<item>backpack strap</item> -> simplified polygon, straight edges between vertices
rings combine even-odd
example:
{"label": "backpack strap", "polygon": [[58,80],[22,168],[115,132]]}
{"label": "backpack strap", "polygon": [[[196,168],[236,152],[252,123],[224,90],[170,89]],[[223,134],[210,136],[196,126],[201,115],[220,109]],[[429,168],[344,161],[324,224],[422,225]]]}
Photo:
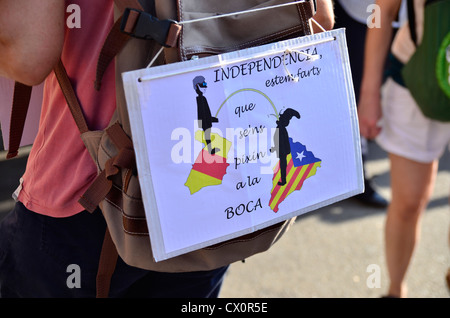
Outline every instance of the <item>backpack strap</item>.
{"label": "backpack strap", "polygon": [[[407,11],[408,21],[411,38],[416,47],[418,44],[418,42],[416,28],[416,17],[415,13],[414,0],[407,0]],[[435,2],[443,1],[441,0],[426,0],[424,6],[426,6]]]}
{"label": "backpack strap", "polygon": [[6,158],[9,159],[16,157],[18,155],[18,151],[22,137],[28,110],[31,97],[32,87],[18,82],[15,82],[13,97],[13,102],[12,106],[10,122],[9,143],[8,152]]}
{"label": "backpack strap", "polygon": [[[135,169],[134,153],[132,149],[132,142],[117,122],[106,130],[108,134],[119,150],[117,155],[108,160],[106,168],[97,177],[86,193],[79,201],[89,212],[93,212],[97,209],[100,202],[108,194],[112,187],[112,182],[109,178],[120,172],[119,168]],[[96,298],[103,298],[108,297],[110,286],[111,278],[115,270],[118,257],[118,253],[107,227],[105,234],[100,256],[98,270],[96,279],[97,291]],[[89,131],[79,102],[61,59],[54,70],[54,72],[77,126],[81,134]]]}
{"label": "backpack strap", "polygon": [[[95,90],[100,90],[101,85],[101,81],[106,70],[110,63],[121,49],[123,48],[130,38],[129,34],[121,33],[122,15],[114,24],[109,33],[104,43],[98,58],[96,74],[96,79],[94,84]],[[144,10],[138,0],[115,0],[114,2],[120,12],[124,12],[128,8],[135,8],[133,9]]]}
{"label": "backpack strap", "polygon": [[109,294],[111,278],[115,270],[118,258],[118,253],[110,234],[110,233],[107,227],[106,230],[101,252],[96,280],[96,298],[108,298]]}
{"label": "backpack strap", "polygon": [[54,69],[54,73],[57,79],[67,103],[77,126],[81,134],[89,131],[86,121],[77,97],[71,83],[64,66],[60,59],[59,61]]}
{"label": "backpack strap", "polygon": [[[18,150],[23,133],[26,118],[31,97],[32,87],[16,82],[14,89],[13,105],[12,106],[10,131],[9,146],[7,157],[7,159],[13,158],[18,155]],[[54,73],[59,83],[63,93],[80,133],[86,132],[89,130],[77,98],[65,69],[60,59],[59,61],[54,69]]]}
{"label": "backpack strap", "polygon": [[[10,123],[9,144],[7,156],[7,160],[18,156],[18,151],[22,137],[26,119],[31,97],[32,87],[18,82],[15,82],[14,92],[11,115]],[[70,80],[62,63],[60,60],[54,70],[54,72],[62,90],[70,110],[81,133],[88,132],[88,127],[77,98],[70,82]]]}
{"label": "backpack strap", "polygon": [[95,90],[100,90],[101,85],[101,81],[105,72],[107,68],[111,62],[124,46],[130,38],[130,36],[120,31],[121,19],[118,19],[114,24],[104,43],[98,58],[96,73],[96,79],[94,84]]}
{"label": "backpack strap", "polygon": [[411,38],[414,44],[417,46],[417,42],[416,25],[416,20],[414,4],[414,0],[407,0],[407,7],[408,21]]}

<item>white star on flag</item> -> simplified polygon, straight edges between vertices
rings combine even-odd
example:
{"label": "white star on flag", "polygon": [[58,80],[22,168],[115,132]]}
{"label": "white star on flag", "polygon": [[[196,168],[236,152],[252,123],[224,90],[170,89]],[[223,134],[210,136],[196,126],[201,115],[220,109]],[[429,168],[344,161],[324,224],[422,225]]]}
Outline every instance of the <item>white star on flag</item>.
{"label": "white star on flag", "polygon": [[307,156],[304,155],[304,151],[300,152],[302,153],[298,153],[297,151],[297,155],[296,159],[299,159],[301,162],[303,158]]}

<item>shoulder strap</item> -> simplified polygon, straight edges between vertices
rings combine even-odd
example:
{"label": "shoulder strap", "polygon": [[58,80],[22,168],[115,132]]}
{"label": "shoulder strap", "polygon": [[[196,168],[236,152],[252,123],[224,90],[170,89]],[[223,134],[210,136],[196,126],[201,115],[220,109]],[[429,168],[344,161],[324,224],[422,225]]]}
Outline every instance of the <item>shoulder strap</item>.
{"label": "shoulder strap", "polygon": [[97,64],[96,74],[96,78],[94,86],[96,90],[100,90],[101,85],[101,81],[106,70],[109,65],[114,58],[117,54],[124,46],[130,38],[128,35],[120,31],[121,19],[120,17],[114,24],[104,43],[99,56]]}
{"label": "shoulder strap", "polygon": [[[95,85],[95,89],[99,90],[101,86],[101,81],[106,70],[108,66],[117,54],[123,47],[127,43],[130,38],[128,34],[123,33],[120,29],[121,25],[122,15],[114,24],[104,43],[99,56],[97,66]],[[133,8],[139,10],[144,10],[138,0],[114,0],[115,4],[120,12],[124,12],[126,8]]]}
{"label": "shoulder strap", "polygon": [[18,151],[22,137],[26,119],[31,96],[32,91],[32,87],[18,82],[15,82],[12,107],[10,121],[9,143],[7,157],[5,158],[10,159],[15,157],[18,155]]}
{"label": "shoulder strap", "polygon": [[[17,156],[24,128],[31,97],[32,87],[18,82],[15,82],[14,92],[10,123],[9,144],[7,156],[8,160]],[[60,59],[54,71],[70,110],[80,132],[80,133],[88,132],[88,127],[78,100],[74,91],[72,85],[64,67]]]}
{"label": "shoulder strap", "polygon": [[64,96],[74,119],[79,130],[81,134],[89,131],[86,121],[77,97],[71,83],[64,66],[60,59],[54,70],[55,75],[62,90]]}
{"label": "shoulder strap", "polygon": [[414,0],[407,0],[407,7],[408,21],[411,38],[414,44],[417,45],[416,23],[415,12],[414,4]]}
{"label": "shoulder strap", "polygon": [[96,278],[96,298],[108,298],[110,289],[111,278],[115,270],[118,258],[118,253],[110,235],[108,228],[106,228],[104,239],[101,251],[98,270]]}
{"label": "shoulder strap", "polygon": [[[409,28],[411,36],[413,42],[417,47],[418,43],[416,29],[416,17],[415,13],[414,0],[407,0],[407,11],[409,24]],[[426,8],[426,6],[436,2],[443,1],[441,0],[426,0],[424,5]]]}

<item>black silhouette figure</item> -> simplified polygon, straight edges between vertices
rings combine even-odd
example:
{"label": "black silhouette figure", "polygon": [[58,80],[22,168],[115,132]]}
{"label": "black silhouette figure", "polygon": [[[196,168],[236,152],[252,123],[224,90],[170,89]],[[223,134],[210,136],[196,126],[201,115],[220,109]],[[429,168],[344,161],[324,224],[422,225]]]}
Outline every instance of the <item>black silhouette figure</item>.
{"label": "black silhouette figure", "polygon": [[198,116],[199,126],[204,132],[204,136],[209,153],[212,155],[221,150],[218,148],[212,149],[211,142],[211,133],[212,123],[218,123],[218,118],[212,116],[207,100],[204,96],[207,86],[204,76],[198,76],[193,79],[193,83],[194,89],[198,96],[196,97],[197,103],[197,110]]}
{"label": "black silhouette figure", "polygon": [[300,118],[300,114],[294,109],[288,108],[279,116],[279,120],[276,121],[277,125],[276,131],[274,135],[274,145],[276,145],[269,150],[272,152],[276,151],[277,156],[280,160],[280,167],[281,181],[277,184],[283,187],[286,183],[287,155],[291,152],[288,132],[286,128],[289,124],[292,117]]}

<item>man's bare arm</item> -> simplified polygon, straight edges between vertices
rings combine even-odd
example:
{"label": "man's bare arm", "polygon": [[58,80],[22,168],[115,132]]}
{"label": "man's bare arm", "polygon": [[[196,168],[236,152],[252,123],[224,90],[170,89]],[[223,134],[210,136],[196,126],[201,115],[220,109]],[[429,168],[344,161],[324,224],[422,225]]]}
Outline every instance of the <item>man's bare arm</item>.
{"label": "man's bare arm", "polygon": [[0,0],[0,75],[23,83],[29,85],[35,85],[41,83],[52,70],[60,56],[64,40],[64,11],[65,1],[59,0]]}
{"label": "man's bare arm", "polygon": [[[317,11],[314,17],[313,17],[315,21],[316,21],[326,30],[331,30],[334,26],[335,21],[334,17],[334,13],[333,4],[332,0],[316,0],[317,7]],[[317,33],[323,31],[313,22],[312,21],[312,25],[314,33]]]}

